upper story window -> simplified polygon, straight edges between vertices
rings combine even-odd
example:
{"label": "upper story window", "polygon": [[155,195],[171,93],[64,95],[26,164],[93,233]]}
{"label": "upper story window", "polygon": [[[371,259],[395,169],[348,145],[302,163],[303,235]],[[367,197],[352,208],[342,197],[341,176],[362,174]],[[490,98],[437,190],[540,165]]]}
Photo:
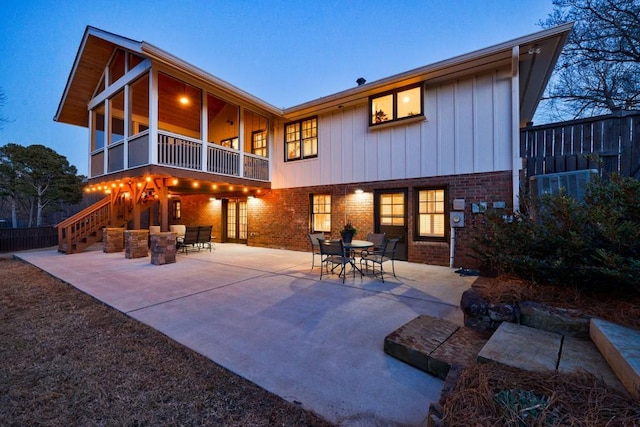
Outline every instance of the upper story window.
{"label": "upper story window", "polygon": [[265,130],[260,130],[252,132],[252,144],[251,153],[259,156],[266,157],[267,155],[267,135]]}
{"label": "upper story window", "polygon": [[369,102],[370,106],[370,120],[369,125],[373,126],[418,116],[423,116],[423,92],[422,84],[417,86],[401,88],[387,93],[371,97]]}
{"label": "upper story window", "polygon": [[445,208],[446,204],[445,202],[446,198],[444,188],[427,189],[418,190],[418,198],[417,215],[418,221],[416,221],[416,240],[426,240],[430,239],[441,240],[445,238],[446,224]]}
{"label": "upper story window", "polygon": [[318,132],[317,123],[317,117],[313,117],[286,124],[285,127],[285,161],[298,160],[313,157],[317,157],[318,151],[318,141],[317,136]]}

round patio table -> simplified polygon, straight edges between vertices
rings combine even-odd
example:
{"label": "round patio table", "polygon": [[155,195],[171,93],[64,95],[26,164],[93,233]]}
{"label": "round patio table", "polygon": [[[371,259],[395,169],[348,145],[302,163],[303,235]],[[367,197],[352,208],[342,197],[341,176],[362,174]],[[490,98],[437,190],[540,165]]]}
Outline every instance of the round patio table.
{"label": "round patio table", "polygon": [[360,249],[366,249],[374,246],[375,244],[372,242],[364,240],[353,240],[349,243],[345,243],[343,240],[343,246],[346,252],[348,249],[350,256],[350,263],[352,267],[356,270],[363,276],[364,275],[361,269],[356,265],[355,260],[355,250]]}

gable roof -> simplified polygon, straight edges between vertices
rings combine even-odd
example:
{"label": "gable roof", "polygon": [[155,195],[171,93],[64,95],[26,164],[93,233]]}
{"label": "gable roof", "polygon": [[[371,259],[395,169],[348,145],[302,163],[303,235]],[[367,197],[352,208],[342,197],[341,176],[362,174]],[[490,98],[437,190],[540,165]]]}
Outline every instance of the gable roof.
{"label": "gable roof", "polygon": [[430,85],[492,70],[508,67],[514,70],[513,56],[516,47],[518,52],[520,108],[520,124],[531,121],[558,58],[572,28],[572,22],[518,38],[493,46],[365,84],[288,108],[280,109],[146,42],[133,40],[89,26],[86,29],[55,116],[55,121],[88,127],[87,106],[115,48],[120,47],[181,71],[216,88],[234,98],[258,106],[274,115],[280,115],[290,120],[365,102],[370,95],[424,81]]}
{"label": "gable roof", "polygon": [[520,107],[520,124],[531,121],[554,68],[558,58],[574,24],[568,23],[556,27],[538,32],[466,54],[398,74],[295,106],[283,110],[284,117],[294,119],[335,109],[363,103],[372,95],[425,81],[427,85],[450,81],[463,77],[510,66],[513,71],[512,61],[514,48],[518,47],[518,55]]}

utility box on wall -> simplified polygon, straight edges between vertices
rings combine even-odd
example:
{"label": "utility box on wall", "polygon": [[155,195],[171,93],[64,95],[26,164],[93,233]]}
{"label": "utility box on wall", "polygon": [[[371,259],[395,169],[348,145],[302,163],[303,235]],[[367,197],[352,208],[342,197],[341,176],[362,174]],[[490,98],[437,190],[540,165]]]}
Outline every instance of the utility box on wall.
{"label": "utility box on wall", "polygon": [[450,212],[450,226],[456,228],[460,228],[464,227],[464,212],[461,212],[454,211]]}

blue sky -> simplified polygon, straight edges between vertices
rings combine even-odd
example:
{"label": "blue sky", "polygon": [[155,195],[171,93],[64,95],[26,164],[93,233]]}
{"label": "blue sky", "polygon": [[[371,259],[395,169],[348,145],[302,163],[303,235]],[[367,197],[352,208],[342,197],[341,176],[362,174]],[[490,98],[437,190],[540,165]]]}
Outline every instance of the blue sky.
{"label": "blue sky", "polygon": [[53,118],[86,26],[89,25],[133,39],[150,43],[278,107],[289,107],[355,86],[356,78],[363,77],[369,82],[496,44],[541,30],[539,24],[553,9],[551,0],[425,0],[403,1],[356,0],[293,1],[273,0],[97,1],[0,0],[0,86],[7,99],[0,114],[10,120],[0,132],[0,146],[11,142],[23,145],[43,144],[63,155],[83,174],[87,173],[88,147],[86,129],[54,122]]}

